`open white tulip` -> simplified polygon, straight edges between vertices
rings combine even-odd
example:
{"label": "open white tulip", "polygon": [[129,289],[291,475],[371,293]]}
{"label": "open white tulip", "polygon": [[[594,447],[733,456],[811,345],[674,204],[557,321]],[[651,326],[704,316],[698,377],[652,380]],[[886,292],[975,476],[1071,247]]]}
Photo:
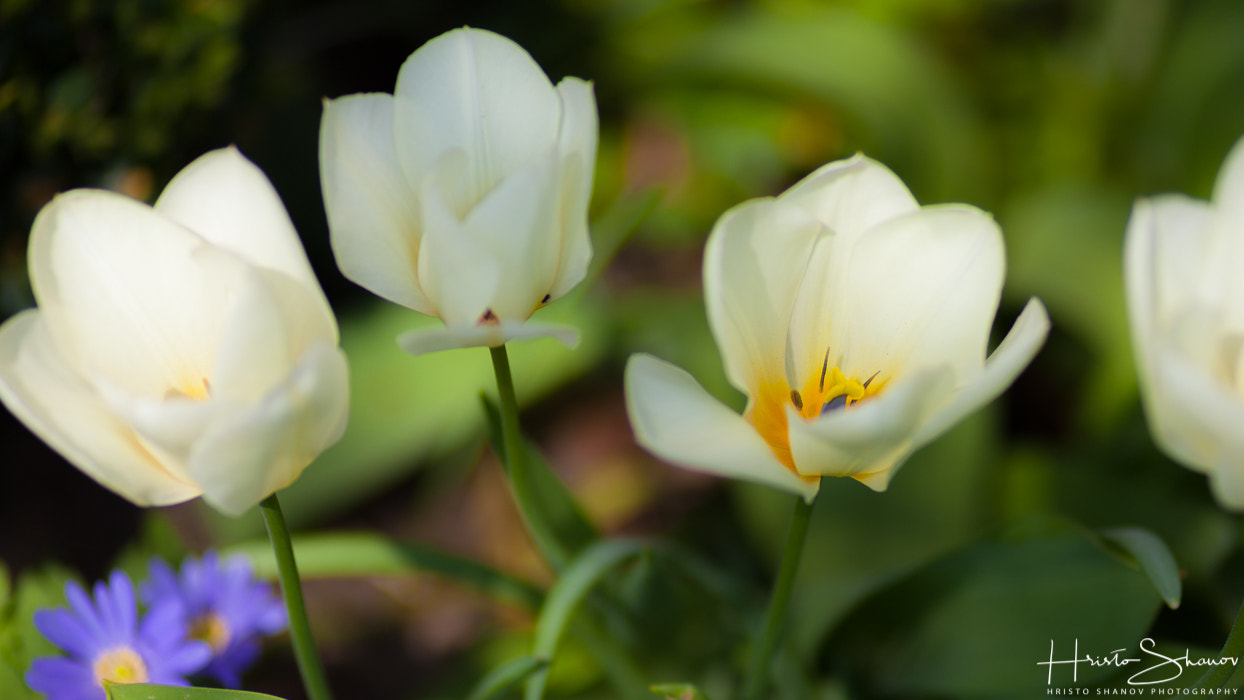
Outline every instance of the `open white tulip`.
{"label": "open white tulip", "polygon": [[849,476],[880,492],[910,453],[940,435],[1009,386],[1043,344],[1050,322],[1040,301],[1032,299],[988,362],[986,349],[1003,282],[1005,262],[1002,236],[992,217],[976,208],[957,204],[920,207],[895,174],[869,158],[858,156],[826,165],[778,197],[750,200],[723,214],[709,236],[704,261],[705,298],[710,325],[731,383],[748,397],[743,416],[715,400],[684,371],[650,355],[635,355],[628,364],[625,381],[630,418],[639,442],[656,455],[684,467],[768,484],[813,498],[822,476]]}
{"label": "open white tulip", "polygon": [[1244,511],[1244,275],[1240,271],[1244,261],[1244,141],[1240,139],[1226,158],[1215,184],[1211,203],[1175,193],[1137,200],[1130,217],[1125,244],[1125,274],[1130,321],[1145,414],[1156,443],[1173,459],[1192,469],[1208,474],[1215,495],[1225,507]]}
{"label": "open white tulip", "polygon": [[509,39],[480,29],[456,29],[428,42],[409,57],[399,72],[395,94],[359,94],[325,101],[320,136],[321,183],[335,257],[345,276],[387,300],[441,319],[446,327],[403,335],[398,342],[413,354],[459,347],[502,345],[506,340],[549,335],[571,346],[578,340],[574,329],[528,322],[534,311],[566,293],[584,278],[591,255],[587,218],[597,146],[597,112],[590,83],[569,76],[554,87],[529,54]]}
{"label": "open white tulip", "polygon": [[57,196],[36,217],[29,243],[29,268],[38,308],[19,313],[0,327],[0,400],[36,434],[96,481],[140,506],[172,504],[200,496],[220,511],[236,515],[296,480],[306,465],[341,435],[347,416],[347,365],[338,345],[336,322],[277,193],[262,172],[232,147],[201,156],[176,176],[153,207],[114,192],[80,189]]}

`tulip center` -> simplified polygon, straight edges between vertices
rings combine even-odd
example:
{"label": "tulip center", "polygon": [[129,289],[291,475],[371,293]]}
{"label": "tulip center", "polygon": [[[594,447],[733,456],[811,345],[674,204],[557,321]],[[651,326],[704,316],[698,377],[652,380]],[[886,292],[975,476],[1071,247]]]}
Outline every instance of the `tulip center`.
{"label": "tulip center", "polygon": [[813,421],[826,414],[838,410],[849,410],[859,403],[879,394],[887,382],[879,376],[881,372],[876,371],[864,377],[849,375],[837,366],[828,366],[828,354],[820,372],[804,381],[801,388],[792,388],[786,378],[763,383],[754,394],[751,406],[746,417],[769,445],[781,462],[795,472],[795,467],[790,446],[787,419],[787,406],[793,407],[798,415],[806,421]]}
{"label": "tulip center", "polygon": [[167,390],[165,394],[165,399],[180,397],[196,400],[205,400],[210,397],[211,389],[209,380],[206,378],[192,378],[190,379],[184,379],[175,386]]}
{"label": "tulip center", "polygon": [[149,680],[148,670],[141,656],[135,651],[128,647],[118,647],[104,652],[97,657],[93,666],[95,682],[103,688],[105,682],[123,684],[144,683]]}

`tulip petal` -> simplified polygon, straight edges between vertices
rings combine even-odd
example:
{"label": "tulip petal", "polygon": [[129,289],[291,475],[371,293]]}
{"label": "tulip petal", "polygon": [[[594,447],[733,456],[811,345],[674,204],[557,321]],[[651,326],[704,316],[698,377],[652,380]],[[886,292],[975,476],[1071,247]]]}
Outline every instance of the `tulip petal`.
{"label": "tulip petal", "polygon": [[488,31],[466,28],[447,32],[423,45],[406,60],[399,72],[395,93],[397,122],[396,139],[399,156],[410,185],[416,191],[445,151],[460,150],[470,156],[462,177],[446,194],[459,212],[482,199],[500,181],[553,148],[556,143],[560,106],[554,87],[530,55],[513,41]]}
{"label": "tulip petal", "polygon": [[823,265],[820,253],[811,266],[792,321],[792,333],[799,329],[813,329],[808,340],[791,339],[795,356],[821,359],[829,348],[828,365],[841,367],[848,376],[864,378],[879,372],[883,381],[920,368],[948,365],[959,379],[979,370],[985,356],[990,330],[1000,297],[1005,265],[1002,236],[992,217],[967,205],[939,205],[884,223],[860,238],[851,249],[845,268],[833,261]]}
{"label": "tulip petal", "polygon": [[216,424],[195,446],[188,465],[190,472],[203,489],[204,501],[226,514],[237,516],[273,493],[293,483],[309,463],[325,449],[339,439],[345,427],[348,399],[348,379],[346,359],[340,350],[328,343],[317,342],[309,346],[287,381],[272,391],[257,405]]}
{"label": "tulip petal", "polygon": [[196,233],[211,243],[236,253],[252,264],[278,270],[306,283],[319,293],[319,286],[307,259],[299,237],[278,194],[265,174],[233,146],[208,152],[191,163],[172,179],[154,205],[158,213]]}
{"label": "tulip petal", "polygon": [[944,403],[953,384],[953,371],[946,366],[939,368],[927,368],[897,381],[883,393],[851,408],[832,411],[813,421],[803,421],[791,406],[787,408],[791,451],[797,469],[802,475],[845,476],[855,478],[876,491],[885,490],[891,477],[914,448],[914,438],[921,423]]}
{"label": "tulip petal", "polygon": [[435,313],[420,286],[416,271],[422,233],[416,198],[412,196],[396,154],[393,96],[383,94],[358,94],[324,102],[320,134],[320,164],[322,191],[330,229],[330,241],[338,265],[346,277],[383,298],[425,314]]}
{"label": "tulip petal", "polygon": [[161,217],[151,207],[113,192],[78,190],[59,196],[41,211],[34,224],[29,245],[32,285],[49,329],[67,362],[86,377],[104,376],[129,392],[159,398],[171,390],[193,393],[210,371],[214,350],[234,288],[247,266],[231,255],[203,256],[209,246],[198,236]]}
{"label": "tulip petal", "polygon": [[786,377],[786,336],[800,283],[814,247],[825,229],[798,208],[785,205],[780,200],[756,199],[734,207],[720,218],[709,237],[704,256],[704,283],[706,308],[711,329],[722,356],[728,378],[735,387],[751,396],[759,385]]}
{"label": "tulip petal", "polygon": [[192,499],[201,493],[197,486],[177,478],[162,466],[139,444],[130,428],[117,419],[100,400],[91,387],[70,369],[60,354],[45,325],[42,312],[31,310],[12,317],[0,327],[0,400],[32,431],[73,464],[102,485],[134,503],[146,506],[167,505]]}
{"label": "tulip petal", "polygon": [[934,440],[969,415],[999,396],[1029,364],[1045,342],[1050,326],[1048,314],[1040,301],[1034,297],[1027,303],[1005,338],[985,363],[982,370],[973,377],[968,377],[966,386],[957,394],[951,404],[939,411],[921,427],[915,439],[915,446],[919,447]]}
{"label": "tulip petal", "polygon": [[599,122],[592,84],[577,78],[567,77],[558,84],[557,91],[561,101],[562,114],[558,150],[562,157],[560,207],[562,239],[556,278],[549,292],[551,299],[560,298],[583,279],[587,272],[592,254],[587,215],[591,197],[598,143]]}
{"label": "tulip petal", "polygon": [[465,224],[488,249],[492,259],[501,261],[499,283],[488,305],[495,316],[502,320],[524,320],[540,307],[552,286],[557,272],[560,250],[556,155],[552,151],[529,166],[502,181],[469,213]]}
{"label": "tulip petal", "polygon": [[625,388],[630,419],[638,443],[662,459],[686,468],[730,478],[739,478],[767,485],[797,494],[810,501],[819,490],[819,480],[800,478],[779,462],[774,452],[746,420],[712,397],[685,371],[650,355],[636,353],[628,362],[625,374]]}
{"label": "tulip petal", "polygon": [[856,238],[881,223],[914,213],[920,209],[918,204],[902,181],[885,166],[858,153],[851,158],[832,162],[823,166],[806,177],[780,196],[783,202],[801,207],[844,241],[844,245],[851,245]]}
{"label": "tulip petal", "polygon": [[502,321],[494,324],[480,324],[472,326],[437,327],[408,332],[399,336],[397,342],[402,349],[415,356],[453,349],[471,347],[496,347],[511,341],[520,341],[545,337],[552,337],[571,349],[577,346],[580,338],[577,330],[567,326],[537,322]]}
{"label": "tulip petal", "polygon": [[[428,177],[422,189],[422,217],[424,233],[418,267],[418,275],[425,293],[439,317],[448,325],[471,325],[481,320],[495,299],[501,282],[502,266],[486,242],[451,210],[435,177]],[[456,151],[448,155],[440,169],[451,168],[461,153]]]}
{"label": "tulip petal", "polygon": [[317,295],[309,294],[302,283],[275,270],[252,268],[239,281],[222,330],[211,375],[212,398],[251,403],[259,401],[275,386],[286,379],[298,363],[305,348],[316,342],[337,344],[337,326],[330,309],[318,303]]}

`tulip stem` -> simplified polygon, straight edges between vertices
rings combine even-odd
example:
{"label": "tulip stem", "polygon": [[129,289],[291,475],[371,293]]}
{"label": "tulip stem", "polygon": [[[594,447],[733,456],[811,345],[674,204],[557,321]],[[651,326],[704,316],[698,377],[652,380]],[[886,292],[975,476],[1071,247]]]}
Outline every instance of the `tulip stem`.
{"label": "tulip stem", "polygon": [[278,570],[281,587],[287,610],[290,636],[300,674],[309,700],[332,700],[331,692],[314,646],[290,535],[277,496],[274,492],[260,504],[264,520],[273,548]]}
{"label": "tulip stem", "polygon": [[805,501],[802,497],[797,497],[790,524],[779,570],[774,586],[760,642],[754,649],[750,670],[742,697],[743,700],[757,700],[762,697],[768,681],[771,663],[784,622],[791,592],[798,568],[814,502]]}
{"label": "tulip stem", "polygon": [[1239,660],[1244,653],[1244,605],[1242,605],[1229,633],[1218,658],[1222,659],[1230,657],[1236,659],[1236,663],[1211,666],[1206,672],[1192,687],[1197,688],[1221,688],[1233,675],[1239,666]]}
{"label": "tulip stem", "polygon": [[569,556],[541,514],[533,488],[518,419],[518,408],[511,369],[505,345],[490,348],[498,389],[504,448],[503,458],[513,495],[527,530],[537,548],[548,563],[556,571],[561,571],[568,564]]}

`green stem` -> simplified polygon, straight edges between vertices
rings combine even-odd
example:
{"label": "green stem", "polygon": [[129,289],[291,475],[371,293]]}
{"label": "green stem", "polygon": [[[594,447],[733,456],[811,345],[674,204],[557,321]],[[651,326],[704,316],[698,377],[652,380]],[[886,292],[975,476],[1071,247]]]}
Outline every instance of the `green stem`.
{"label": "green stem", "polygon": [[1194,684],[1192,688],[1221,688],[1232,676],[1238,667],[1238,661],[1244,653],[1244,604],[1240,609],[1219,655],[1219,659],[1230,657],[1237,659],[1237,664],[1224,664],[1210,667],[1204,675]]}
{"label": "green stem", "polygon": [[274,550],[282,592],[286,603],[291,641],[300,673],[309,700],[333,700],[323,669],[316,653],[311,633],[290,535],[276,494],[274,493],[261,503],[261,509],[266,527]]}
{"label": "green stem", "polygon": [[767,685],[771,663],[784,622],[792,588],[799,565],[813,504],[806,501],[801,497],[797,497],[777,578],[775,582],[760,642],[755,648],[742,700],[759,700]]}
{"label": "green stem", "polygon": [[504,447],[503,457],[514,498],[527,529],[539,551],[553,569],[560,572],[568,564],[569,556],[541,514],[532,485],[518,419],[518,408],[511,370],[506,347],[502,345],[490,348],[498,389]]}

